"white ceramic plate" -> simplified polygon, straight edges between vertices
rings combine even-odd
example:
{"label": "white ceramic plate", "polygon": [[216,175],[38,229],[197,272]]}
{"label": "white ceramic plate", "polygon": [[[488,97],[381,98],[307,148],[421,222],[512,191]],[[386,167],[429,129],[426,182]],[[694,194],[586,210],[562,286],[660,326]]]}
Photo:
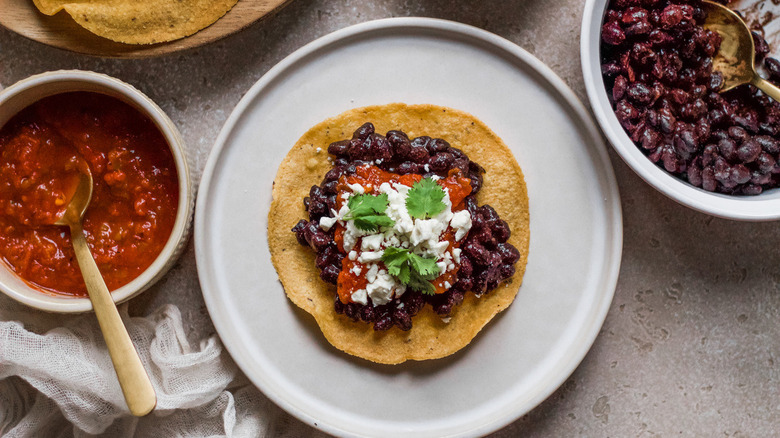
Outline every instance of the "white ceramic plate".
{"label": "white ceramic plate", "polygon": [[[241,369],[271,399],[298,418],[330,433],[352,436],[470,436],[489,433],[513,421],[549,396],[579,364],[597,335],[613,296],[621,256],[622,226],[618,191],[605,149],[583,106],[553,72],[518,46],[487,32],[458,23],[420,18],[378,20],[343,29],[301,48],[273,68],[250,89],[227,121],[206,166],[196,213],[196,248],[198,268],[205,301],[221,338]],[[440,104],[470,112],[488,124],[512,149],[525,173],[530,200],[531,244],[525,280],[513,305],[494,320],[464,350],[446,359],[390,366],[376,365],[344,354],[328,344],[311,317],[288,302],[270,260],[266,233],[272,181],[280,162],[298,138],[314,124],[353,107],[395,102]]]}

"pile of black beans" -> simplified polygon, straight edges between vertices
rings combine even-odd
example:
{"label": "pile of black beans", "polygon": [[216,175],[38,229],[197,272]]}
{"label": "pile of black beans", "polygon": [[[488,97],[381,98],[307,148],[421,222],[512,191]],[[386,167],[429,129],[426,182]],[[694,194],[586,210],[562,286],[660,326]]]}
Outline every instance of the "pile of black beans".
{"label": "pile of black beans", "polygon": [[431,296],[409,289],[400,297],[382,306],[364,305],[356,303],[343,304],[336,295],[334,307],[336,312],[345,314],[352,319],[374,324],[374,330],[381,331],[396,326],[405,331],[412,328],[412,319],[426,303],[431,305],[434,311],[443,317],[449,316],[454,306],[460,304],[468,290],[480,295],[496,288],[502,281],[514,275],[516,262],[520,259],[520,252],[506,241],[510,238],[510,228],[489,205],[478,206],[475,196],[481,188],[484,169],[469,159],[463,152],[441,139],[422,136],[411,140],[402,131],[389,131],[385,136],[375,133],[373,124],[367,122],[354,132],[352,139],[331,143],[327,151],[334,156],[334,166],[325,176],[321,184],[311,188],[309,195],[303,200],[310,220],[301,220],[292,229],[301,245],[308,246],[317,251],[316,264],[324,281],[336,284],[345,254],[338,249],[334,239],[335,227],[326,233],[319,226],[319,218],[330,215],[336,204],[336,189],[339,178],[353,174],[360,165],[372,164],[386,171],[399,174],[417,174],[446,177],[450,169],[457,168],[471,180],[472,192],[466,199],[466,206],[472,216],[472,228],[462,244],[458,280],[447,292]]}
{"label": "pile of black beans", "polygon": [[[604,18],[601,49],[602,71],[609,96],[618,120],[634,142],[649,158],[670,173],[704,190],[736,195],[757,195],[768,189],[780,186],[780,105],[751,85],[741,86],[722,94],[723,76],[713,69],[712,58],[720,49],[721,39],[718,33],[702,28],[706,15],[699,0],[611,0]],[[760,33],[753,31],[757,62],[762,61],[772,80],[780,80],[780,61],[766,57],[770,49]]]}

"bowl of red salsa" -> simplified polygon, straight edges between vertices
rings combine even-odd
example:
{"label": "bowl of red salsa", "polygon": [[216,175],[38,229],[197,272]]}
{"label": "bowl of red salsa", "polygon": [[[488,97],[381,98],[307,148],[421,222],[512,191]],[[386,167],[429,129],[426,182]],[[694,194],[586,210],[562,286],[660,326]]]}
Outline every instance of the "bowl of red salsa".
{"label": "bowl of red salsa", "polygon": [[83,226],[92,254],[116,303],[132,298],[149,287],[162,277],[173,264],[185,245],[190,227],[194,196],[180,134],[166,114],[146,96],[129,84],[101,74],[83,71],[58,71],[37,75],[21,81],[0,92],[0,289],[12,298],[42,310],[57,312],[84,312],[92,309],[73,250],[68,228],[53,225],[67,202],[74,172],[88,165],[94,181],[92,200],[84,215]]}

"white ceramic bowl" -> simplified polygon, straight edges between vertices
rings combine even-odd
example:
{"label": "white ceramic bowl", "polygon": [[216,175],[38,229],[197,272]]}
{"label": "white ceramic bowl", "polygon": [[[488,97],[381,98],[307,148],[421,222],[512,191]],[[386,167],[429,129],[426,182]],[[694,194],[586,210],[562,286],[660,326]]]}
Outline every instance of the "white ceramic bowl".
{"label": "white ceramic bowl", "polygon": [[[179,192],[178,212],[171,235],[162,251],[151,265],[141,275],[112,293],[115,303],[123,302],[135,296],[155,283],[170,269],[186,244],[191,226],[192,211],[194,206],[194,192],[180,134],[173,123],[161,109],[145,95],[130,85],[109,76],[87,71],[69,70],[43,73],[20,81],[0,92],[0,127],[21,110],[45,97],[66,92],[81,91],[97,92],[117,98],[129,104],[151,119],[162,133],[171,149],[178,174]],[[92,311],[92,305],[88,298],[75,298],[45,293],[31,287],[12,272],[5,263],[0,262],[0,290],[15,300],[45,311],[68,313]]]}
{"label": "white ceramic bowl", "polygon": [[601,27],[608,0],[586,0],[581,33],[581,58],[584,80],[591,107],[599,124],[615,150],[628,165],[644,180],[665,195],[686,206],[705,213],[724,218],[737,220],[760,221],[780,219],[780,189],[769,190],[757,196],[731,196],[709,192],[691,185],[673,176],[651,162],[631,140],[620,124],[610,105],[601,73],[600,52],[600,39]]}

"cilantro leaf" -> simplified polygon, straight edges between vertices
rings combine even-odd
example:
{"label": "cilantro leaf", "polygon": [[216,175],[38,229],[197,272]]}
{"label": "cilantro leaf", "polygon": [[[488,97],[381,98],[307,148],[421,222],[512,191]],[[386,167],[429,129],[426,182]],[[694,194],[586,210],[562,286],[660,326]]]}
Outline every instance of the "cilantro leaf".
{"label": "cilantro leaf", "polygon": [[364,231],[374,231],[383,226],[388,227],[396,224],[392,219],[384,214],[388,204],[388,199],[387,194],[381,194],[376,196],[368,194],[358,194],[350,197],[348,201],[348,207],[350,211],[344,216],[343,220],[353,220],[357,228]]}
{"label": "cilantro leaf", "polygon": [[425,178],[420,181],[415,183],[409,191],[407,196],[406,203],[407,210],[411,216],[420,219],[426,219],[435,216],[443,211],[447,207],[442,201],[445,195],[444,189],[431,178]]}
{"label": "cilantro leaf", "polygon": [[388,247],[383,251],[382,260],[387,268],[389,274],[399,279],[401,282],[414,290],[431,295],[435,292],[435,288],[429,281],[438,277],[439,273],[435,258],[425,258],[411,252],[407,249],[392,247]]}
{"label": "cilantro leaf", "polygon": [[383,253],[382,260],[386,266],[390,275],[398,277],[402,267],[405,263],[408,257],[408,250],[394,247],[386,247]]}
{"label": "cilantro leaf", "polygon": [[409,264],[403,264],[400,269],[400,271],[397,277],[403,284],[408,284],[411,280],[411,272],[412,272],[408,265]]}
{"label": "cilantro leaf", "polygon": [[365,216],[361,216],[354,219],[355,226],[359,229],[365,231],[376,231],[378,227],[389,227],[394,225],[395,223],[391,218],[385,215],[367,215]]}
{"label": "cilantro leaf", "polygon": [[347,216],[351,216],[350,218],[374,214],[383,214],[388,205],[388,198],[387,194],[374,195],[368,194],[355,194],[350,197],[348,201],[348,207],[350,211]]}
{"label": "cilantro leaf", "polygon": [[426,295],[435,295],[435,287],[431,282],[424,279],[413,274],[407,286]]}

